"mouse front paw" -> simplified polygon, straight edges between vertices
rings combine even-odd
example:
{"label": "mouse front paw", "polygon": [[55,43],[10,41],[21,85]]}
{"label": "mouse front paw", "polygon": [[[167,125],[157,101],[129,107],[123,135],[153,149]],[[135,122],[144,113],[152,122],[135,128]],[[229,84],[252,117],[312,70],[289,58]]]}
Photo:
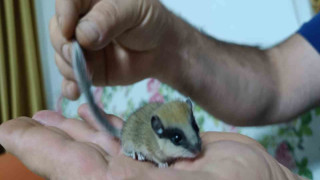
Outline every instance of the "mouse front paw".
{"label": "mouse front paw", "polygon": [[168,163],[158,163],[158,168],[167,168],[168,167]]}
{"label": "mouse front paw", "polygon": [[146,160],[145,156],[141,153],[137,153],[137,159],[140,161],[145,161]]}
{"label": "mouse front paw", "polygon": [[124,156],[125,155],[134,159],[138,159],[136,157],[136,153],[134,152],[124,152]]}

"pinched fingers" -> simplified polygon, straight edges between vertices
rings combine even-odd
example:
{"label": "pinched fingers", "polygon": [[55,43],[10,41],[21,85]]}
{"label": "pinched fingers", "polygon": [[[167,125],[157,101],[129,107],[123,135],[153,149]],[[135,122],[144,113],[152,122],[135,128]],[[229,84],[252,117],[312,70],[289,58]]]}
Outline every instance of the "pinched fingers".
{"label": "pinched fingers", "polygon": [[62,94],[69,99],[73,100],[77,99],[80,95],[79,87],[75,81],[75,76],[72,67],[72,62],[70,52],[70,42],[65,38],[64,38],[60,29],[58,26],[57,17],[55,16],[51,19],[50,26],[50,35],[53,46],[56,50],[55,59],[56,64],[59,70],[64,77],[64,79],[62,83]]}
{"label": "pinched fingers", "polygon": [[56,0],[56,14],[59,27],[64,37],[69,38],[71,38],[74,34],[75,28],[81,15],[85,14],[88,11],[93,4],[100,0]]}
{"label": "pinched fingers", "polygon": [[141,16],[141,12],[144,1],[140,0],[133,1],[129,0],[101,0],[92,6],[92,7],[84,17],[82,17],[79,24],[76,28],[76,36],[81,45],[85,47],[90,49],[97,50],[102,48],[106,46],[112,39],[138,24],[139,16]]}
{"label": "pinched fingers", "polygon": [[68,119],[61,116],[57,115],[57,113],[50,111],[41,111],[36,114],[35,114],[33,118],[45,125],[47,126],[51,126],[59,129],[65,132],[70,136],[77,141],[83,142],[87,142],[96,144],[109,154],[114,155],[119,154],[120,150],[120,145],[119,140],[114,138],[107,133],[108,132],[99,131],[94,128],[87,123],[83,121],[74,119]]}
{"label": "pinched fingers", "polygon": [[72,64],[71,55],[71,41],[64,36],[63,35],[61,30],[58,24],[57,16],[55,16],[52,19],[51,18],[49,30],[50,28],[50,38],[53,46],[55,50],[60,56],[64,60],[70,65]]}
{"label": "pinched fingers", "polygon": [[[129,0],[120,0],[122,1],[114,0],[56,0],[56,18],[55,23],[60,32],[60,35],[70,40],[76,34],[77,39],[81,45],[89,49],[93,49],[97,50],[103,48],[111,39],[136,25],[140,16],[142,16],[143,5],[144,1],[142,0],[133,1]],[[57,40],[61,44],[63,41]]]}

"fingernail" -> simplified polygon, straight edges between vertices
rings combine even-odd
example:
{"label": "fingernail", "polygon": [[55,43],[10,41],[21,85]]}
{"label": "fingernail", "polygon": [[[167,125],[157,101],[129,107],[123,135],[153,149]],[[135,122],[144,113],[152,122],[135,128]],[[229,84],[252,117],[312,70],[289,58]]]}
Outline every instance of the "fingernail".
{"label": "fingernail", "polygon": [[65,44],[64,46],[63,44],[62,52],[63,50],[63,55],[65,59],[66,60],[70,62],[71,60],[70,52],[70,48],[69,44]]}
{"label": "fingernail", "polygon": [[98,31],[97,26],[96,24],[90,21],[86,20],[85,20],[81,22],[80,23],[77,28],[78,28],[78,29],[81,33],[81,35],[85,36],[87,40],[91,42],[95,42],[99,40],[100,35]]}

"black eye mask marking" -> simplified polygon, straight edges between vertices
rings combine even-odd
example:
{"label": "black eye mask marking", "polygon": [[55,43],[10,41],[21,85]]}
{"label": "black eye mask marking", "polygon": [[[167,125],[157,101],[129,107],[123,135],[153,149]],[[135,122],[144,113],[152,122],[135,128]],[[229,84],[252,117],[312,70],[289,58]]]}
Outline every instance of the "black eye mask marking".
{"label": "black eye mask marking", "polygon": [[192,127],[198,135],[199,132],[199,128],[195,120],[195,118],[192,112],[191,113],[191,123]]}
{"label": "black eye mask marking", "polygon": [[[164,128],[164,127],[159,117],[155,115],[156,116],[152,116],[151,120],[151,124],[152,128],[158,137],[161,138],[170,140],[173,144],[177,146],[181,146],[186,149],[187,149],[191,152],[198,152],[199,150],[199,148],[197,144],[196,147],[189,142],[184,133],[181,129],[175,128]],[[192,120],[192,125],[193,129],[197,132],[198,139],[199,138],[198,131],[199,133],[199,129],[194,119],[193,114],[192,115],[193,119]],[[201,144],[200,142],[200,146],[201,148]],[[201,142],[201,140],[198,141]]]}
{"label": "black eye mask marking", "polygon": [[180,129],[174,128],[167,128],[169,129],[165,129],[163,134],[163,138],[169,139],[172,143],[178,146],[183,146],[183,147],[188,143],[184,134]]}
{"label": "black eye mask marking", "polygon": [[151,124],[152,128],[159,138],[163,138],[168,139],[174,144],[178,146],[180,145],[185,146],[187,142],[186,143],[186,138],[184,134],[180,129],[176,128],[169,128],[165,129],[159,117],[157,116],[152,116],[151,120]]}

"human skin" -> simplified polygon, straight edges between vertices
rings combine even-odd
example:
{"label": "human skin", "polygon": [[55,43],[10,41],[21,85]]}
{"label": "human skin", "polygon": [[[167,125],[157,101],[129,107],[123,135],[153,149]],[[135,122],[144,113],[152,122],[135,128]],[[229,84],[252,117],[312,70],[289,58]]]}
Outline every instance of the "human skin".
{"label": "human skin", "polygon": [[[121,151],[119,140],[111,136],[100,127],[89,112],[89,109],[85,104],[79,108],[79,114],[84,121],[72,119],[67,119],[55,112],[49,111],[42,111],[36,114],[33,119],[25,117],[18,118],[7,122],[0,126],[0,142],[8,152],[18,157],[30,170],[43,177],[49,179],[142,179],[221,179],[226,180],[243,179],[247,180],[254,179],[266,180],[273,179],[281,179],[285,180],[298,179],[304,179],[292,173],[285,167],[279,164],[274,158],[269,155],[261,145],[251,138],[239,134],[231,133],[209,132],[202,133],[201,136],[203,143],[203,152],[196,159],[190,160],[180,160],[171,165],[169,168],[157,168],[154,164],[147,162],[139,162],[123,155]],[[123,122],[120,118],[110,115],[105,115],[119,130],[122,126]]]}
{"label": "human skin", "polygon": [[56,15],[51,19],[50,29],[52,43],[56,51],[56,63],[64,78],[62,89],[63,95],[71,99],[79,98],[79,90],[74,78],[70,55],[70,43],[74,36],[85,50],[87,63],[93,76],[93,84],[101,86],[130,84],[148,77],[154,77],[171,86],[192,99],[216,117],[230,124],[243,126],[273,124],[287,121],[319,104],[320,100],[320,79],[317,74],[320,70],[320,57],[314,48],[299,34],[295,34],[279,45],[265,50],[223,42],[202,33],[169,11],[158,0],[56,0]]}

